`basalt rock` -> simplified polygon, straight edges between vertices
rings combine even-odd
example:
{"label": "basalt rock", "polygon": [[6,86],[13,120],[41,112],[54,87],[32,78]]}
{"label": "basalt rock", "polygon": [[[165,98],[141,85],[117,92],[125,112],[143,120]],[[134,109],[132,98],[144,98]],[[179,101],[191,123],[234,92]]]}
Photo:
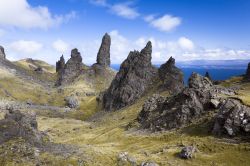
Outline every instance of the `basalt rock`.
{"label": "basalt rock", "polygon": [[154,78],[157,73],[157,69],[152,66],[151,62],[152,46],[151,42],[148,42],[145,48],[141,50],[141,52],[136,51],[130,52],[126,60],[122,63],[119,71],[116,75],[109,88],[104,94],[103,99],[103,106],[106,111],[117,110],[124,107],[132,104],[144,94],[148,89],[152,83]]}
{"label": "basalt rock", "polygon": [[6,57],[4,49],[1,45],[0,48],[0,58],[5,59],[6,59]]}
{"label": "basalt rock", "polygon": [[42,143],[42,141],[43,135],[37,130],[38,124],[37,126],[36,116],[35,114],[21,113],[20,111],[16,110],[11,110],[6,114],[4,119],[0,120],[0,144],[1,144],[12,139],[18,138],[22,138],[31,144],[37,145]]}
{"label": "basalt rock", "polygon": [[231,98],[224,100],[221,104],[218,115],[216,117],[213,129],[213,133],[217,135],[219,135],[226,134],[230,136],[250,134],[250,107],[246,106],[236,99],[229,99]]}
{"label": "basalt rock", "polygon": [[197,151],[196,147],[192,146],[187,146],[185,147],[181,150],[180,155],[179,153],[180,158],[185,159],[191,159],[193,156],[196,151],[197,153]]}
{"label": "basalt rock", "polygon": [[71,57],[67,62],[64,67],[64,68],[60,74],[59,75],[58,82],[57,80],[57,85],[61,85],[73,82],[75,78],[76,78],[80,75],[83,70],[83,66],[81,54],[78,52],[78,48],[77,50],[76,48],[71,51]]}
{"label": "basalt rock", "polygon": [[56,62],[56,71],[57,73],[61,73],[64,69],[65,65],[65,61],[63,55],[60,57],[60,60]]}
{"label": "basalt rock", "polygon": [[161,65],[158,71],[159,75],[159,77],[163,83],[161,86],[164,89],[170,90],[173,93],[179,93],[184,87],[184,83],[183,74],[181,70],[175,66],[175,59],[171,57],[170,57],[168,61],[164,64]]}
{"label": "basalt rock", "polygon": [[97,64],[103,66],[108,66],[109,68],[110,64],[110,51],[111,39],[110,37],[107,33],[103,36],[102,41],[102,42],[97,55]]}
{"label": "basalt rock", "polygon": [[198,74],[193,72],[190,78],[189,79],[189,86],[190,88],[199,89],[210,89],[213,85],[213,83],[206,77],[204,77]]}
{"label": "basalt rock", "polygon": [[248,63],[248,65],[245,76],[245,78],[244,76],[245,80],[250,80],[250,63]]}
{"label": "basalt rock", "polygon": [[207,79],[199,75],[194,73],[189,80],[189,88],[186,88],[181,92],[176,95],[169,97],[165,98],[160,96],[154,96],[152,97],[144,103],[142,111],[139,114],[137,118],[142,128],[148,129],[152,131],[168,130],[182,127],[191,123],[195,119],[200,117],[209,110],[214,108],[217,103],[216,101],[218,100],[216,94],[212,90],[212,85],[210,82],[206,81]]}
{"label": "basalt rock", "polygon": [[211,81],[212,81],[212,79],[208,71],[206,71],[205,76],[207,78]]}

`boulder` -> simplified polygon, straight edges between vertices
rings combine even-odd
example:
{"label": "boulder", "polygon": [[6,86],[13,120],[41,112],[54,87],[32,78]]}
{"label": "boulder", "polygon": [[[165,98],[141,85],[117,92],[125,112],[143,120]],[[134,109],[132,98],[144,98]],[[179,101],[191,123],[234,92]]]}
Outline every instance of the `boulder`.
{"label": "boulder", "polygon": [[1,144],[12,139],[21,137],[22,138],[31,144],[37,145],[42,143],[42,134],[37,130],[38,124],[37,126],[36,115],[34,114],[23,113],[18,110],[9,110],[9,112],[5,115],[4,119],[0,120],[0,144]]}
{"label": "boulder", "polygon": [[102,41],[102,42],[97,55],[97,64],[103,66],[108,66],[109,68],[110,64],[110,51],[111,39],[110,37],[107,33],[103,36]]}
{"label": "boulder", "polygon": [[247,106],[241,103],[241,101],[234,99],[229,98],[229,99],[224,100],[221,104],[218,115],[215,117],[215,121],[213,129],[213,133],[217,135],[219,135],[226,134],[230,136],[241,135],[245,135],[250,133],[250,107]]}
{"label": "boulder", "polygon": [[163,83],[161,86],[164,89],[169,90],[173,93],[178,93],[185,87],[184,84],[184,76],[181,70],[175,66],[175,59],[171,57],[170,57],[168,61],[164,64],[161,65],[158,71],[159,75],[159,77]]}
{"label": "boulder", "polygon": [[157,74],[157,69],[152,66],[151,62],[152,46],[151,42],[148,42],[145,48],[141,50],[141,52],[136,51],[130,52],[126,60],[122,63],[119,71],[116,75],[110,86],[103,96],[103,106],[106,111],[117,110],[124,107],[132,104],[144,94],[149,88],[152,85],[154,78]]}
{"label": "boulder", "polygon": [[122,152],[118,154],[117,159],[118,166],[134,166],[138,165],[136,163],[136,159],[130,156],[129,156],[128,152]]}
{"label": "boulder", "polygon": [[198,151],[197,150],[196,147],[192,146],[187,146],[183,148],[182,149],[179,155],[181,157],[179,158],[186,159],[191,159],[192,158],[194,153]]}
{"label": "boulder", "polygon": [[5,50],[4,52],[4,47],[0,46],[0,58],[5,59],[6,59]]}
{"label": "boulder", "polygon": [[73,96],[70,96],[65,98],[66,105],[70,108],[77,108],[79,106],[79,102],[77,98]]}

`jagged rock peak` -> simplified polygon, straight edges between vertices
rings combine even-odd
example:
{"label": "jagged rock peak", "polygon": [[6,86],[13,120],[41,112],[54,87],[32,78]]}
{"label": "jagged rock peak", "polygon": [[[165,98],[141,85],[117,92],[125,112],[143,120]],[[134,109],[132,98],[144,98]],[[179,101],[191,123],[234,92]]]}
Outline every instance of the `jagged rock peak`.
{"label": "jagged rock peak", "polygon": [[250,63],[249,61],[248,65],[245,76],[245,79],[250,80]]}
{"label": "jagged rock peak", "polygon": [[0,46],[0,58],[6,59],[5,50],[4,52],[4,47]]}
{"label": "jagged rock peak", "polygon": [[204,77],[194,72],[193,72],[188,81],[189,86],[190,88],[201,89],[199,88],[204,89],[208,89],[212,87],[213,85],[213,83],[206,77]]}
{"label": "jagged rock peak", "polygon": [[56,85],[61,85],[73,82],[75,78],[77,78],[81,73],[83,69],[83,67],[82,58],[80,53],[77,48],[73,49],[72,49],[71,53],[71,57],[67,62],[64,67],[62,72],[60,72]]}
{"label": "jagged rock peak", "polygon": [[82,62],[82,58],[80,53],[77,48],[73,48],[75,49],[72,49],[71,54],[71,60],[76,60],[80,62]]}
{"label": "jagged rock peak", "polygon": [[104,66],[110,66],[110,50],[111,42],[111,38],[106,32],[102,39],[102,42],[97,55],[97,64]]}
{"label": "jagged rock peak", "polygon": [[150,61],[151,59],[152,55],[151,57],[152,53],[152,45],[151,41],[148,41],[148,42],[145,47],[145,49],[144,47],[141,51],[141,55],[142,54],[146,56],[149,56],[150,57]]}
{"label": "jagged rock peak", "polygon": [[184,87],[184,77],[183,73],[180,69],[175,66],[175,59],[171,57],[170,57],[168,61],[164,64],[161,65],[158,71],[159,75],[159,77],[163,83],[164,84],[160,86],[164,89],[170,90],[172,92],[177,93],[181,91]]}
{"label": "jagged rock peak", "polygon": [[208,71],[206,71],[205,76],[207,78],[211,81],[212,81],[212,79]]}
{"label": "jagged rock peak", "polygon": [[56,62],[56,72],[61,72],[64,68],[65,64],[65,60],[63,54],[60,58],[60,60]]}
{"label": "jagged rock peak", "polygon": [[157,69],[153,67],[151,63],[151,59],[152,47],[151,42],[148,42],[145,48],[140,51],[142,52],[135,51],[131,51],[128,56],[126,60],[122,63],[120,69],[108,90],[104,94],[103,99],[103,103],[104,109],[108,111],[113,110],[117,110],[126,106],[133,104],[133,102],[142,96],[146,92],[153,81],[153,79],[157,74]]}

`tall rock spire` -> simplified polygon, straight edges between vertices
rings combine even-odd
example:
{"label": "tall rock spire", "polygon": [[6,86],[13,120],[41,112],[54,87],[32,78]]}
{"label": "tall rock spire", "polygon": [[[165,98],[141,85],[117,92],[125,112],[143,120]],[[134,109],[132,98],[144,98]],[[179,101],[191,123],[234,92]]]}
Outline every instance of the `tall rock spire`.
{"label": "tall rock spire", "polygon": [[110,51],[111,39],[110,37],[106,32],[102,39],[102,42],[97,55],[97,64],[101,65],[102,66],[108,66],[109,68],[110,64]]}
{"label": "tall rock spire", "polygon": [[0,47],[0,58],[6,59],[6,57],[4,49],[1,45]]}
{"label": "tall rock spire", "polygon": [[56,62],[56,72],[59,73],[64,69],[65,64],[65,60],[63,56],[63,54],[60,58],[60,60]]}

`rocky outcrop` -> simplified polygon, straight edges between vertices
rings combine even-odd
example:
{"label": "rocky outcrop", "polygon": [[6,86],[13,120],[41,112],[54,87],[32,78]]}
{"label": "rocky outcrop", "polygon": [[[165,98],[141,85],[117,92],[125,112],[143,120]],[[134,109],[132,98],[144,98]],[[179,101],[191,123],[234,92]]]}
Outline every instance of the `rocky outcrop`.
{"label": "rocky outcrop", "polygon": [[40,66],[38,66],[34,71],[39,74],[42,74],[43,72],[43,68]]}
{"label": "rocky outcrop", "polygon": [[56,71],[57,73],[61,73],[64,69],[65,65],[65,61],[63,55],[60,57],[60,60],[56,62]]}
{"label": "rocky outcrop", "polygon": [[189,78],[188,83],[190,88],[199,89],[210,89],[213,85],[213,83],[206,77],[204,77],[196,73],[192,73],[191,77]]}
{"label": "rocky outcrop", "polygon": [[21,113],[20,111],[16,110],[11,110],[6,114],[4,119],[0,120],[0,144],[15,138],[22,138],[31,144],[37,145],[42,143],[42,134],[37,130],[38,124],[37,126],[36,116],[35,114]]}
{"label": "rocky outcrop", "polygon": [[6,59],[5,50],[4,52],[4,47],[0,46],[0,58],[5,59]]}
{"label": "rocky outcrop", "polygon": [[195,119],[201,117],[205,113],[216,106],[217,96],[211,91],[213,84],[205,78],[195,73],[193,73],[189,80],[189,88],[185,88],[183,91],[176,95],[169,97],[165,98],[161,96],[154,96],[148,99],[143,106],[142,110],[139,114],[138,118],[137,118],[142,128],[149,129],[152,131],[168,130],[181,127],[189,124]]}
{"label": "rocky outcrop", "polygon": [[157,73],[157,69],[152,66],[151,62],[152,46],[151,42],[148,42],[145,48],[141,50],[141,52],[136,51],[130,52],[126,60],[122,63],[119,71],[116,75],[110,86],[103,96],[103,106],[106,111],[116,110],[132,104],[144,94],[148,89],[152,83],[154,78]]}
{"label": "rocky outcrop", "polygon": [[182,71],[175,66],[175,59],[171,57],[170,57],[168,61],[166,63],[161,65],[158,71],[159,75],[159,77],[163,83],[161,86],[164,89],[169,90],[173,93],[179,93],[184,87],[184,78]]}
{"label": "rocky outcrop", "polygon": [[77,98],[73,96],[69,96],[64,99],[66,103],[66,105],[70,108],[77,108],[79,106],[79,102]]}
{"label": "rocky outcrop", "polygon": [[245,75],[244,79],[245,78],[246,80],[250,80],[250,63],[248,63],[248,65]]}
{"label": "rocky outcrop", "polygon": [[117,159],[117,166],[137,166],[136,160],[135,158],[130,156],[128,153],[129,152],[122,152],[118,154]]}
{"label": "rocky outcrop", "polygon": [[185,147],[181,150],[180,155],[179,153],[180,158],[185,159],[191,159],[193,156],[196,151],[197,153],[197,151],[196,147],[192,146],[187,146]]}
{"label": "rocky outcrop", "polygon": [[83,70],[83,66],[81,54],[78,52],[78,48],[77,50],[76,48],[71,51],[71,57],[67,62],[64,67],[64,68],[60,74],[59,74],[58,78],[57,85],[61,85],[73,82],[75,78],[76,78],[80,75]]}
{"label": "rocky outcrop", "polygon": [[243,105],[240,100],[234,99],[229,99],[231,98],[224,100],[221,104],[218,115],[216,116],[214,125],[213,129],[213,133],[217,135],[219,135],[226,134],[230,136],[241,135],[250,134],[250,107]]}
{"label": "rocky outcrop", "polygon": [[102,41],[102,42],[97,55],[97,64],[103,66],[108,66],[109,68],[110,64],[110,53],[111,39],[110,37],[107,33],[103,36]]}
{"label": "rocky outcrop", "polygon": [[211,81],[212,81],[212,79],[208,71],[206,71],[205,76],[207,78]]}

